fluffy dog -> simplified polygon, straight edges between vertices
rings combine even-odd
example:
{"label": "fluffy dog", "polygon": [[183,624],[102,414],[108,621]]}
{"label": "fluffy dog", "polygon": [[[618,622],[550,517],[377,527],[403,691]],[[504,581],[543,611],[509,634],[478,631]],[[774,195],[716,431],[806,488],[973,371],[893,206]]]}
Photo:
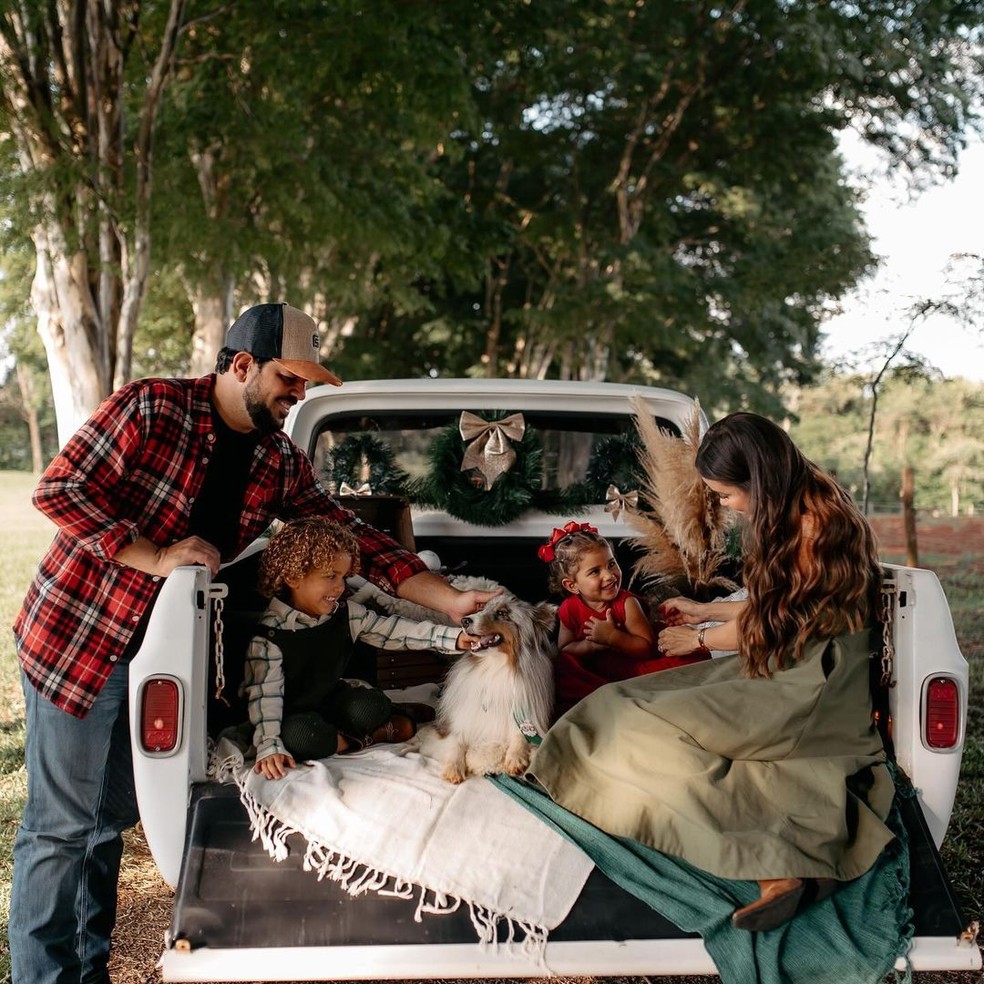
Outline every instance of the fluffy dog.
{"label": "fluffy dog", "polygon": [[443,763],[443,778],[456,785],[471,775],[502,773],[521,775],[529,765],[532,749],[549,725],[553,701],[553,658],[556,646],[552,635],[556,622],[556,606],[546,603],[534,606],[505,591],[492,599],[478,614],[462,619],[462,629],[479,638],[478,648],[458,658],[449,670],[438,704],[436,720],[431,736],[422,735],[424,754],[432,754]]}

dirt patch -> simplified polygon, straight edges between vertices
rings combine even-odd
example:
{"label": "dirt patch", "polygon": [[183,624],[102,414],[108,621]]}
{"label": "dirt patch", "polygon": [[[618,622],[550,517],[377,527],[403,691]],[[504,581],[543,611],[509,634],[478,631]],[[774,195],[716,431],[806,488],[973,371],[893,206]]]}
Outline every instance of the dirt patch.
{"label": "dirt patch", "polygon": [[[916,538],[920,563],[929,566],[936,560],[968,559],[978,561],[984,558],[984,517],[962,517],[958,518],[917,518]],[[872,516],[869,521],[876,534],[880,554],[888,562],[905,561],[906,543],[902,516]]]}

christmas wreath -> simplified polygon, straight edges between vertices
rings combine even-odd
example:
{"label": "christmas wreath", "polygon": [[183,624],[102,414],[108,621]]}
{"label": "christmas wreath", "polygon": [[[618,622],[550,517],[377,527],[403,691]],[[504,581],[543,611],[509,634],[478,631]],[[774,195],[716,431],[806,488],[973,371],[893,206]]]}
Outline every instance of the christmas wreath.
{"label": "christmas wreath", "polygon": [[410,483],[406,492],[413,503],[444,509],[449,514],[470,524],[489,527],[507,524],[531,508],[548,509],[557,507],[560,496],[542,491],[542,447],[535,430],[527,426],[521,414],[493,411],[474,413],[465,410],[457,421],[445,428],[432,443],[429,450],[430,467],[427,475]]}
{"label": "christmas wreath", "polygon": [[341,494],[343,484],[352,489],[353,493],[361,489],[374,494],[402,495],[409,476],[396,465],[394,453],[388,445],[373,434],[350,434],[327,454],[323,467],[322,476],[333,494]]}
{"label": "christmas wreath", "polygon": [[618,509],[635,509],[638,505],[638,492],[642,479],[642,472],[639,457],[643,445],[636,431],[608,435],[596,445],[591,454],[583,481],[574,484],[565,492],[571,503],[584,506],[605,502],[611,504],[616,496],[620,499]]}

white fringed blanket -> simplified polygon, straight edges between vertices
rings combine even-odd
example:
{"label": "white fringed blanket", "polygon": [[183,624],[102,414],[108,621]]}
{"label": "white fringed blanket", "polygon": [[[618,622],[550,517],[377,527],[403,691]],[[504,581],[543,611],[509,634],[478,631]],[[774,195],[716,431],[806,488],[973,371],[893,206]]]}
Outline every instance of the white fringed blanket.
{"label": "white fringed blanket", "polygon": [[509,946],[516,942],[524,954],[541,964],[548,933],[566,917],[594,865],[584,853],[483,778],[473,778],[455,787],[441,779],[438,762],[420,754],[418,739],[399,745],[385,745],[297,766],[282,780],[270,781],[255,773],[229,741],[219,741],[216,777],[236,782],[256,836],[272,857],[282,860],[287,854],[286,837],[297,831],[307,840],[304,868],[337,882],[354,895],[372,891],[417,900],[417,922],[426,913],[447,913],[466,903],[481,944],[495,944],[499,923],[505,921]]}

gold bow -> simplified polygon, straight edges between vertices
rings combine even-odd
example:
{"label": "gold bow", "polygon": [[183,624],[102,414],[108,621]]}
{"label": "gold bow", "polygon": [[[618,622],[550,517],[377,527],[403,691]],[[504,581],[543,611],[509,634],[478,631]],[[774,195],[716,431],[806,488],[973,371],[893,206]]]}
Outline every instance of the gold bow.
{"label": "gold bow", "polygon": [[357,487],[350,486],[346,481],[341,481],[340,490],[340,496],[367,496],[373,494],[369,483],[363,482]]}
{"label": "gold bow", "polygon": [[606,502],[605,511],[611,513],[614,521],[617,521],[619,515],[622,510],[633,512],[638,508],[639,492],[635,490],[624,494],[620,492],[619,488],[613,485],[609,485],[606,494]]}
{"label": "gold bow", "polygon": [[477,469],[484,479],[484,488],[487,492],[499,477],[510,470],[516,461],[516,454],[510,442],[521,440],[525,432],[525,421],[521,413],[515,413],[501,420],[490,422],[468,411],[462,411],[459,423],[459,431],[463,440],[472,442],[466,447],[461,466],[462,471]]}

